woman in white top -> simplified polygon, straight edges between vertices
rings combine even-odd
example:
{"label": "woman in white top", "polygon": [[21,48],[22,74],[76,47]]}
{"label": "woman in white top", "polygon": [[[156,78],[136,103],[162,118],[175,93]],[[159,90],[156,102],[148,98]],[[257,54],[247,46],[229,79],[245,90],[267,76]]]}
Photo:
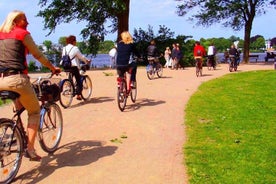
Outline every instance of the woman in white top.
{"label": "woman in white top", "polygon": [[168,68],[172,65],[172,64],[171,60],[172,62],[171,58],[171,51],[169,47],[166,47],[166,49],[164,53],[164,57],[166,61],[165,67]]}
{"label": "woman in white top", "polygon": [[71,59],[72,67],[71,65],[70,71],[76,79],[77,83],[77,99],[80,100],[81,100],[82,84],[79,69],[80,71],[81,66],[80,65],[80,60],[87,64],[91,63],[90,62],[90,60],[85,57],[80,51],[78,47],[76,45],[76,37],[72,35],[71,35],[67,37],[66,40],[67,45],[63,48],[62,52],[62,56],[68,54]]}

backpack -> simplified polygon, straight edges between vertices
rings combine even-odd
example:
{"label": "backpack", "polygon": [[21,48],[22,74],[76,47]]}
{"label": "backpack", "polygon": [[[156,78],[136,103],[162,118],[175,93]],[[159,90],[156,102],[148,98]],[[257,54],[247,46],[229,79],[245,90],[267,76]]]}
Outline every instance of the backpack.
{"label": "backpack", "polygon": [[73,47],[71,47],[71,48],[68,53],[67,55],[66,51],[66,47],[65,50],[65,54],[61,59],[61,64],[60,62],[61,66],[65,69],[67,69],[71,68],[72,64],[71,65],[71,60],[72,60],[76,57],[75,56],[71,59],[70,57],[69,54],[71,50]]}
{"label": "backpack", "polygon": [[200,49],[198,49],[196,53],[197,53],[197,56],[202,56],[202,53]]}

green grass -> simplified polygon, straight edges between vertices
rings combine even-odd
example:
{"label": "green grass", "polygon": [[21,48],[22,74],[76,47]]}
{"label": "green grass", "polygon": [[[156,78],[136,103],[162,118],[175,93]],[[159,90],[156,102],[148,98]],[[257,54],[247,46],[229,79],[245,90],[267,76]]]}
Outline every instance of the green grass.
{"label": "green grass", "polygon": [[211,184],[231,184],[235,183],[244,184],[276,184],[276,72],[272,70],[268,71],[258,71],[230,74],[220,78],[212,80],[202,84],[197,92],[190,99],[185,110],[186,114],[185,121],[187,136],[187,141],[184,147],[185,162],[188,168],[188,172],[190,179],[190,183]]}

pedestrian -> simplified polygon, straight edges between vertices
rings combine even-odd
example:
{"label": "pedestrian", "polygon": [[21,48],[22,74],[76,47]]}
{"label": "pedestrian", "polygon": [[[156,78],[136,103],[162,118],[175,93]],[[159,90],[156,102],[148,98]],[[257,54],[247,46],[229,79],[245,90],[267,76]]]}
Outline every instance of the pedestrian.
{"label": "pedestrian", "polygon": [[116,59],[117,53],[117,49],[115,44],[114,47],[109,51],[110,61],[110,68],[116,67],[115,66]]}
{"label": "pedestrian", "polygon": [[164,53],[164,57],[166,61],[165,66],[167,68],[171,67],[171,52],[170,47],[166,47],[166,49]]}

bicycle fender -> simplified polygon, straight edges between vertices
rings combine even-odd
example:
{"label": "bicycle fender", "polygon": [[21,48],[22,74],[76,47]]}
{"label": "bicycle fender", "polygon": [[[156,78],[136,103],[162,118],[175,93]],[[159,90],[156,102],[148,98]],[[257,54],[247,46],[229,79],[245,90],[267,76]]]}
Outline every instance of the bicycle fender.
{"label": "bicycle fender", "polygon": [[45,107],[44,109],[43,107],[40,112],[40,119],[39,128],[42,128],[43,127],[43,123],[45,122],[43,122],[46,111]]}

